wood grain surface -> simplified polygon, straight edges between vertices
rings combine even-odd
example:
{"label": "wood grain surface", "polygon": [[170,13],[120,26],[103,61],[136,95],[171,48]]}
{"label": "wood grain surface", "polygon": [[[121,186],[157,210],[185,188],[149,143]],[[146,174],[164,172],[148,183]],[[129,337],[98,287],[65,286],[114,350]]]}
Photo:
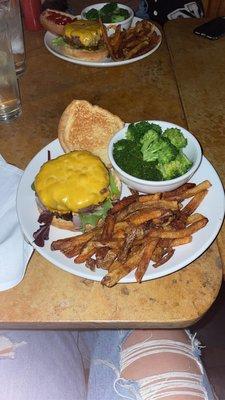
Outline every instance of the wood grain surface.
{"label": "wood grain surface", "polygon": [[[173,122],[188,128],[194,132],[202,142],[206,155],[222,175],[221,155],[224,142],[224,122],[222,96],[221,90],[218,98],[212,88],[218,84],[214,74],[216,70],[218,80],[224,79],[223,74],[217,65],[218,53],[211,48],[212,56],[207,55],[210,50],[191,36],[192,25],[171,23],[166,29],[166,37],[158,50],[150,56],[136,63],[114,68],[91,68],[75,65],[55,57],[44,48],[42,32],[26,33],[27,65],[26,72],[20,79],[20,84],[23,112],[19,120],[7,125],[0,125],[0,143],[1,153],[8,162],[24,168],[37,152],[47,144],[57,137],[57,125],[61,114],[67,105],[74,99],[85,99],[106,108],[128,122],[144,119],[158,119]],[[0,327],[59,328],[172,328],[187,327],[201,318],[212,305],[220,288],[222,275],[221,260],[216,241],[198,260],[174,274],[155,280],[139,284],[120,284],[110,290],[99,283],[86,280],[72,275],[57,268],[36,253],[32,256],[24,279],[18,286],[8,291],[0,293]],[[208,97],[217,102],[214,106],[209,106]],[[197,64],[199,60],[198,50],[201,55],[202,70]],[[209,73],[204,72],[203,65]]]}

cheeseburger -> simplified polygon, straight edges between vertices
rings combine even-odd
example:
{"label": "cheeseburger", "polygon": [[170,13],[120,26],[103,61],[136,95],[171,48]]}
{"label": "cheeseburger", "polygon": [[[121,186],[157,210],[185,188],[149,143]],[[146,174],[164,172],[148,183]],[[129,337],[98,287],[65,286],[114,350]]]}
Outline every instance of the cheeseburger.
{"label": "cheeseburger", "polygon": [[51,216],[51,224],[59,228],[86,231],[100,224],[104,219],[108,211],[112,206],[113,202],[119,198],[120,194],[120,181],[113,172],[108,170],[100,158],[87,151],[81,151],[77,150],[60,156],[43,164],[35,178],[34,185],[37,205],[40,213],[46,215],[46,213]]}
{"label": "cheeseburger", "polygon": [[64,154],[43,164],[35,178],[33,186],[36,194],[36,200],[40,215],[38,220],[40,227],[34,234],[35,243],[39,246],[44,246],[44,241],[48,239],[50,225],[65,229],[86,231],[102,223],[108,211],[120,196],[121,185],[120,181],[112,169],[107,155],[108,144],[112,136],[124,126],[124,122],[117,116],[106,110],[85,100],[73,100],[65,109],[60,119],[58,129],[58,138]]}
{"label": "cheeseburger", "polygon": [[83,60],[90,61],[100,61],[105,59],[108,55],[108,51],[105,45],[103,38],[102,27],[98,21],[82,20],[76,20],[73,22],[65,25],[63,35],[64,44],[60,47],[64,54]]}

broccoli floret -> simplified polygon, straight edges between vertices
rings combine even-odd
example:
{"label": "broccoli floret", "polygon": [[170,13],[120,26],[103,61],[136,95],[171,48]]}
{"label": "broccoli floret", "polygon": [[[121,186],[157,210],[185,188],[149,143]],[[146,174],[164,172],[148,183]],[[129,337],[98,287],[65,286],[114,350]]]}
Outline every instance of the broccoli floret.
{"label": "broccoli floret", "polygon": [[160,126],[156,124],[150,123],[147,121],[141,121],[137,123],[136,122],[135,127],[141,135],[144,135],[146,133],[150,130],[154,130],[158,133],[161,134],[161,128]]}
{"label": "broccoli floret", "polygon": [[142,140],[145,134],[149,131],[154,130],[156,133],[161,134],[161,127],[155,124],[150,124],[149,122],[145,121],[141,121],[141,122],[129,124],[128,129],[126,134],[126,138],[130,140],[133,140],[137,142],[143,141]]}
{"label": "broccoli floret", "polygon": [[176,128],[169,128],[165,130],[163,134],[163,137],[167,138],[173,145],[179,149],[184,148],[187,144],[187,140],[182,133],[180,129]]}
{"label": "broccoli floret", "polygon": [[174,146],[166,139],[163,140],[160,136],[155,130],[151,129],[144,136],[141,140],[142,146],[141,150],[143,154],[143,159],[146,161],[153,161],[158,160],[159,163],[165,163],[169,162],[177,157],[178,151],[175,146]]}
{"label": "broccoli floret", "polygon": [[142,179],[151,180],[162,180],[162,176],[160,172],[156,168],[156,163],[147,162],[143,160],[143,156],[139,145],[131,140],[122,139],[115,143],[113,150],[113,154],[115,161],[121,169],[131,175]]}
{"label": "broccoli floret", "polygon": [[127,17],[128,19],[130,15],[128,11],[129,10],[123,9],[125,8],[120,8],[118,7],[113,14],[115,16],[117,15],[123,17],[123,20],[127,19]]}
{"label": "broccoli floret", "polygon": [[142,147],[141,146],[141,151],[143,155],[143,160],[146,161],[150,162],[158,160],[159,153],[162,149],[163,150],[164,145],[164,141],[160,138],[153,141],[144,141]]}
{"label": "broccoli floret", "polygon": [[142,166],[143,161],[142,156],[141,150],[140,149],[140,145],[137,143],[133,141],[124,139],[120,140],[114,144],[113,151],[113,156],[118,166],[124,171],[136,177],[141,176]]}
{"label": "broccoli floret", "polygon": [[137,129],[136,130],[135,125],[136,124],[132,123],[130,124],[129,125],[125,136],[126,138],[126,139],[134,141],[139,142],[139,138],[140,140]]}
{"label": "broccoli floret", "polygon": [[112,17],[117,10],[118,8],[117,3],[111,2],[112,3],[108,3],[100,9],[99,14],[100,17],[104,23],[111,23],[112,21]]}
{"label": "broccoli floret", "polygon": [[154,130],[155,131],[160,135],[162,134],[162,127],[161,129],[160,125],[154,123],[150,123],[150,129]]}
{"label": "broccoli floret", "polygon": [[163,179],[167,180],[175,178],[184,174],[191,168],[192,164],[192,163],[183,153],[179,153],[175,159],[168,163],[164,164],[160,163],[157,165],[157,169],[159,170],[163,177]]}
{"label": "broccoli floret", "polygon": [[93,8],[91,9],[87,12],[86,11],[85,17],[89,20],[98,20],[99,18],[99,13],[97,9]]}
{"label": "broccoli floret", "polygon": [[151,129],[147,131],[141,139],[140,142],[142,144],[147,144],[147,143],[149,144],[159,139],[159,135],[156,130]]}
{"label": "broccoli floret", "polygon": [[159,164],[157,165],[157,169],[159,170],[162,175],[164,180],[169,180],[174,178],[178,176],[177,164],[176,164],[175,160],[165,164]]}
{"label": "broccoli floret", "polygon": [[[126,139],[122,139],[120,140],[115,143],[114,142],[113,150],[114,152],[118,152],[123,151],[127,148],[128,145],[129,147],[129,143]],[[133,147],[133,144],[132,145]]]}
{"label": "broccoli floret", "polygon": [[116,23],[119,22],[124,21],[124,16],[120,15],[115,15],[111,17],[111,21],[112,23]]}
{"label": "broccoli floret", "polygon": [[105,24],[106,23],[111,23],[120,22],[128,18],[129,17],[129,13],[126,9],[118,7],[118,4],[114,2],[112,2],[105,4],[99,11],[99,16]]}
{"label": "broccoli floret", "polygon": [[156,163],[154,162],[149,162],[143,161],[142,164],[142,172],[141,176],[138,176],[142,179],[155,181],[159,181],[163,180],[162,174],[161,173],[156,167]]}
{"label": "broccoli floret", "polygon": [[118,6],[116,2],[111,2],[106,4],[100,9],[100,13],[103,14],[111,14],[115,12],[117,10]]}
{"label": "broccoli floret", "polygon": [[177,156],[175,160],[178,163],[179,167],[179,175],[183,175],[184,174],[191,168],[193,164],[183,152],[180,152]]}
{"label": "broccoli floret", "polygon": [[163,142],[163,144],[159,152],[158,157],[158,162],[164,164],[169,162],[175,159],[178,154],[179,150],[173,145],[168,141],[164,139]]}

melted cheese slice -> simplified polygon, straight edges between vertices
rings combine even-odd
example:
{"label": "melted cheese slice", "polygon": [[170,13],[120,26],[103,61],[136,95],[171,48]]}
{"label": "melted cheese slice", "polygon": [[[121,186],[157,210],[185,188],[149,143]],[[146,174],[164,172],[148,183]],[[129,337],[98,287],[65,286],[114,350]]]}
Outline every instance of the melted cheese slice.
{"label": "melted cheese slice", "polygon": [[64,36],[72,40],[73,36],[77,36],[82,44],[86,47],[91,46],[97,46],[101,37],[102,33],[102,30],[100,24],[96,21],[78,20],[70,24],[66,24],[64,30]]}
{"label": "melted cheese slice", "polygon": [[108,187],[109,183],[109,175],[107,169],[100,159],[100,158],[87,151],[73,151],[45,163],[41,168],[34,181],[35,190],[44,206],[51,211],[55,212],[66,213],[71,211],[76,212],[83,208],[103,202],[109,195]]}

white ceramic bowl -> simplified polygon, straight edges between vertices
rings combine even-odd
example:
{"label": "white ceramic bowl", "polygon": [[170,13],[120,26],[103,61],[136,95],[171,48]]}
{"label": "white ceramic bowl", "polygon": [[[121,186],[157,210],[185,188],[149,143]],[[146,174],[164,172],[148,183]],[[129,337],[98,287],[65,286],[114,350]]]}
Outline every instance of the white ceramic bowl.
{"label": "white ceramic bowl", "polygon": [[[105,26],[107,30],[107,32],[109,36],[115,33],[115,30],[117,26],[121,26],[121,29],[124,30],[128,29],[131,25],[134,15],[132,8],[123,4],[117,3],[118,7],[126,9],[129,13],[130,17],[120,22],[112,23],[104,23]],[[99,10],[105,5],[109,3],[98,3],[89,6],[83,9],[81,13],[81,19],[87,19],[86,17],[86,13],[91,9],[95,8],[95,9]]]}
{"label": "white ceramic bowl", "polygon": [[187,140],[187,146],[182,150],[186,155],[193,163],[192,167],[188,172],[183,175],[176,178],[170,180],[160,181],[150,181],[137,178],[123,171],[116,163],[113,157],[113,145],[119,140],[124,138],[127,131],[128,124],[121,130],[114,135],[111,140],[108,147],[108,153],[110,161],[113,167],[122,181],[129,187],[143,193],[149,193],[164,192],[176,189],[180,186],[189,181],[198,168],[201,162],[202,158],[202,150],[200,145],[196,138],[189,132],[185,129],[175,124],[163,121],[154,120],[148,122],[153,123],[160,125],[163,131],[167,128],[179,128]]}

